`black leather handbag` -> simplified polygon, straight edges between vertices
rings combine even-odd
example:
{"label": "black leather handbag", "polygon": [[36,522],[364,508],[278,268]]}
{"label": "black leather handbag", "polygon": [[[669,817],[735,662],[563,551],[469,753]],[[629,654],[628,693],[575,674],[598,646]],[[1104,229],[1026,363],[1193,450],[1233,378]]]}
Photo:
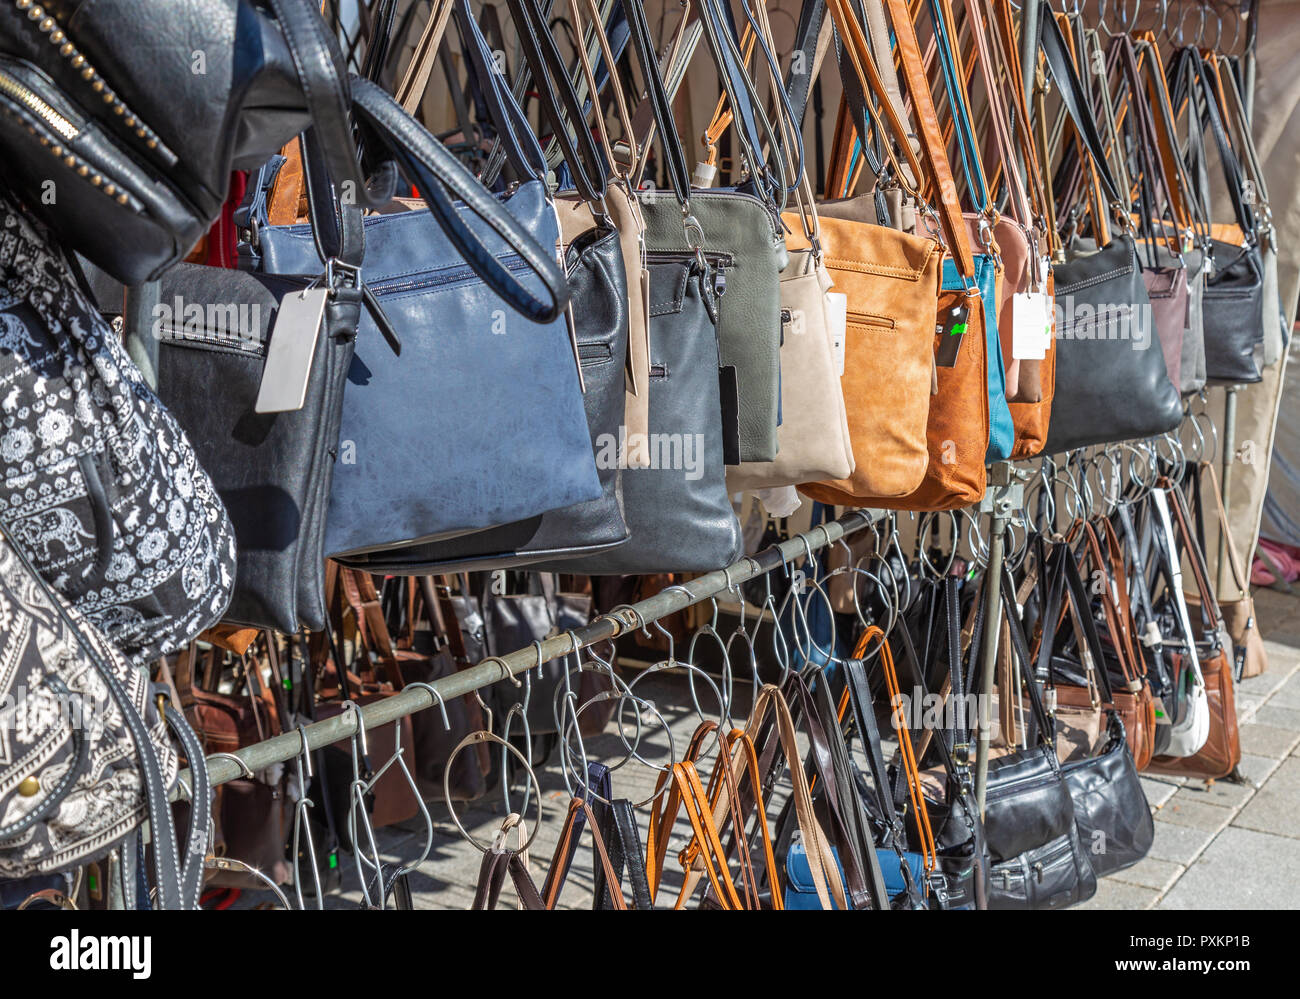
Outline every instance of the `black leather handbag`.
{"label": "black leather handbag", "polygon": [[[569,281],[571,330],[577,345],[584,387],[583,401],[593,453],[608,456],[619,441],[624,412],[625,368],[629,334],[627,277],[617,229],[602,208],[607,175],[604,161],[582,119],[581,104],[563,67],[551,33],[538,25],[539,14],[531,3],[513,0],[511,7],[534,79],[552,81],[537,87],[539,102],[572,175],[579,194],[591,207],[598,224],[571,242],[565,250],[565,267]],[[530,518],[451,539],[342,558],[345,564],[385,573],[475,571],[526,566],[563,570],[563,561],[573,556],[598,554],[625,542],[630,535],[623,514],[620,461],[604,460],[597,463],[602,495],[595,499],[552,510]],[[564,116],[579,126],[570,130]]]}
{"label": "black leather handbag", "polygon": [[1255,351],[1264,338],[1264,269],[1259,246],[1258,229],[1252,208],[1244,200],[1242,169],[1228,138],[1214,86],[1206,79],[1206,69],[1198,49],[1190,45],[1178,51],[1170,68],[1171,86],[1177,107],[1187,100],[1189,109],[1188,167],[1207,212],[1211,204],[1204,134],[1207,124],[1214,137],[1217,154],[1236,221],[1244,236],[1242,246],[1211,238],[1207,250],[1210,265],[1203,302],[1207,380],[1221,384],[1248,384],[1263,380]]}
{"label": "black leather handbag", "polygon": [[[1050,454],[1084,446],[1146,437],[1174,429],[1183,417],[1179,392],[1170,380],[1159,342],[1133,236],[1125,231],[1094,253],[1077,253],[1054,269],[1057,322],[1056,389],[1044,452]],[[1122,196],[1110,171],[1087,97],[1078,77],[1053,14],[1045,3],[1040,17],[1040,42],[1049,70],[1085,148],[1079,154],[1091,155],[1107,196],[1127,212],[1128,199]]]}
{"label": "black leather handbag", "polygon": [[[8,2],[0,9],[0,139],[7,151],[0,169],[14,189],[65,243],[127,285],[151,280],[190,251],[221,211],[232,169],[255,169],[310,123],[320,130],[329,172],[339,184],[350,183],[354,202],[363,207],[378,207],[388,196],[366,189],[348,122],[348,78],[337,44],[312,0],[170,0],[165,9],[137,0],[55,1],[46,3]],[[58,198],[41,197],[52,181]]]}
{"label": "black leather handbag", "polygon": [[[950,700],[958,708],[944,713],[944,728],[932,733],[931,742],[942,766],[943,798],[927,796],[926,807],[936,848],[938,880],[931,880],[932,896],[939,907],[958,909],[984,909],[988,907],[989,854],[982,820],[977,806],[968,755],[970,738],[964,706],[969,679],[963,675],[958,580],[951,577],[945,579],[942,593],[937,587],[929,588],[929,596],[934,602],[930,608],[944,614],[945,655],[951,677]],[[907,622],[901,617],[892,634],[912,673],[913,683],[924,699],[933,687],[929,684]],[[908,809],[905,818],[908,846],[919,851],[924,841],[914,812]],[[917,756],[923,756],[926,748],[921,745]]]}
{"label": "black leather handbag", "polygon": [[[1097,880],[1080,839],[1070,792],[1057,759],[1053,727],[1030,671],[1032,662],[1021,624],[1015,612],[1015,587],[1009,572],[1004,571],[1002,580],[1014,655],[1019,660],[1036,725],[1032,746],[989,761],[984,819],[986,839],[992,862],[989,877],[989,909],[1056,909],[1086,901],[1096,892]],[[1050,643],[1043,643],[1039,659],[1050,658]],[[980,626],[977,622],[973,647],[978,647]]]}
{"label": "black leather handbag", "polygon": [[[292,634],[303,628],[317,632],[326,626],[323,543],[326,507],[338,441],[342,396],[353,353],[362,304],[362,290],[350,277],[361,264],[364,247],[360,212],[354,205],[338,210],[321,177],[308,184],[312,218],[322,247],[339,266],[329,268],[330,292],[312,353],[303,406],[288,412],[258,413],[256,409],[275,320],[284,301],[303,290],[314,278],[264,275],[182,263],[163,276],[161,302],[174,304],[170,323],[157,322],[159,394],[189,436],[228,510],[235,531],[237,559],[234,591],[226,619]],[[187,321],[186,306],[197,311]]]}
{"label": "black leather handbag", "polygon": [[[1106,722],[1105,738],[1094,754],[1060,764],[1073,806],[1080,841],[1097,878],[1130,867],[1145,857],[1154,841],[1154,824],[1120,716],[1113,707],[1114,697],[1106,656],[1074,554],[1066,544],[1059,545],[1054,553],[1065,588],[1086,647],[1079,654],[1099,667],[1092,671]],[[1043,668],[1056,672],[1055,631],[1061,619],[1062,595],[1059,589],[1047,596],[1044,633],[1037,666],[1038,678],[1044,679]],[[1086,686],[1086,675],[1073,681]],[[1056,717],[1049,715],[1055,729]],[[1055,730],[1051,741],[1056,745]]]}

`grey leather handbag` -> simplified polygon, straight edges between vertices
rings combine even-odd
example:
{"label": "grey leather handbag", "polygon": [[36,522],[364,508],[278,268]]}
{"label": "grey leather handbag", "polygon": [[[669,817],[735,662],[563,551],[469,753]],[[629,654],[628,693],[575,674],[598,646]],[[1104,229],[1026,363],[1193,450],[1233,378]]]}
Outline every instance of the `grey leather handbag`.
{"label": "grey leather handbag", "polygon": [[712,571],[733,563],[743,554],[742,531],[728,494],[722,457],[723,437],[720,413],[718,340],[716,334],[716,275],[688,255],[683,260],[650,263],[651,369],[649,384],[649,467],[627,467],[623,473],[624,512],[631,536],[628,542],[599,555],[565,561],[563,571],[590,574],[638,574],[674,571]]}
{"label": "grey leather handbag", "polygon": [[[788,259],[779,213],[756,183],[757,194],[738,189],[690,190],[688,181],[678,197],[659,191],[644,192],[641,199],[646,228],[645,241],[648,259],[667,259],[700,250],[720,276],[718,286],[726,291],[718,300],[718,332],[723,368],[723,418],[728,428],[726,463],[775,460],[778,446],[781,323],[780,276]],[[699,5],[721,79],[743,132],[753,134],[752,111],[737,64],[725,57],[728,28],[718,22],[718,13],[707,0]],[[646,58],[653,59],[644,12],[628,3],[628,24],[644,68]],[[655,105],[660,139],[665,146],[681,143],[670,115]],[[684,226],[682,194],[690,209]],[[745,151],[756,145],[752,140],[740,142]]]}
{"label": "grey leather handbag", "polygon": [[[1058,350],[1055,397],[1044,451],[1049,454],[1090,445],[1146,437],[1174,429],[1182,417],[1180,394],[1170,380],[1157,336],[1133,236],[1125,231],[1093,253],[1077,253],[1055,269]],[[1064,105],[1093,161],[1109,200],[1120,205],[1127,205],[1110,171],[1092,112],[1054,17],[1044,7],[1039,40]]]}

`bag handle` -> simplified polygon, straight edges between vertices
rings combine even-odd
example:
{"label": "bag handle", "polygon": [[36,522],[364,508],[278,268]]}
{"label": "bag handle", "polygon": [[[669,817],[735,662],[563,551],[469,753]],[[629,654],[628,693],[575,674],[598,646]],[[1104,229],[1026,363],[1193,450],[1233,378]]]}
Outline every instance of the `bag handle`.
{"label": "bag handle", "polygon": [[391,191],[371,189],[359,164],[349,116],[351,100],[348,76],[342,56],[319,11],[310,0],[270,0],[270,4],[285,38],[300,85],[306,98],[313,129],[319,136],[325,170],[336,185],[350,184],[354,189],[352,202],[361,208],[380,209],[391,199]]}
{"label": "bag handle", "polygon": [[507,0],[520,43],[537,88],[540,105],[564,160],[568,165],[579,194],[592,208],[598,219],[609,219],[604,205],[604,193],[608,178],[604,161],[586,124],[584,109],[551,33],[535,0]]}
{"label": "bag handle", "polygon": [[[503,301],[525,317],[536,322],[550,322],[563,313],[568,301],[568,283],[553,252],[542,248],[457,159],[380,88],[359,78],[353,82],[354,106],[359,123],[394,156],[401,169],[416,183],[435,220],[464,259]],[[489,226],[542,283],[544,297],[536,296],[503,266],[463,220],[451,199],[462,201],[465,208]]]}

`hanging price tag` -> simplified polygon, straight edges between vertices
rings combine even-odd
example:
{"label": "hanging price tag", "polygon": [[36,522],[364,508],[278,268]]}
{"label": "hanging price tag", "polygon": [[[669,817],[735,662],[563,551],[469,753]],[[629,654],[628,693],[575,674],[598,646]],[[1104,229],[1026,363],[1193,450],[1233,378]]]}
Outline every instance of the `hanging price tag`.
{"label": "hanging price tag", "polygon": [[254,408],[255,413],[289,412],[303,408],[316,345],[322,325],[329,294],[329,288],[319,287],[291,293],[281,301],[271,333],[257,399]]}
{"label": "hanging price tag", "polygon": [[838,374],[842,377],[845,372],[845,356],[847,321],[847,295],[842,293],[827,292],[825,296],[826,306],[826,320],[831,342],[832,350]]}
{"label": "hanging price tag", "polygon": [[940,321],[936,329],[936,334],[941,339],[936,347],[935,364],[941,367],[955,368],[961,345],[968,328],[969,308],[963,304],[940,312]]}
{"label": "hanging price tag", "polygon": [[1045,358],[1051,335],[1049,303],[1046,294],[1031,292],[1014,294],[1012,301],[1012,317],[1013,331],[1012,360],[1041,360]]}

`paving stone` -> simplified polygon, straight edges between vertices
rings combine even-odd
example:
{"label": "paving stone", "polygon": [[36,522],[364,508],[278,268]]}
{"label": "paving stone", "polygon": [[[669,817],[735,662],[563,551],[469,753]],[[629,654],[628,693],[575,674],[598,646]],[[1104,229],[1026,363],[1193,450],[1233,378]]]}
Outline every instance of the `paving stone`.
{"label": "paving stone", "polygon": [[1300,709],[1300,674],[1293,674],[1270,696],[1270,703],[1278,706],[1295,708]]}
{"label": "paving stone", "polygon": [[1255,793],[1256,787],[1254,783],[1247,784],[1218,780],[1207,782],[1198,780],[1189,782],[1178,790],[1174,800],[1179,803],[1184,800],[1209,803],[1231,808],[1237,808],[1245,802]]}
{"label": "paving stone", "polygon": [[1243,753],[1238,770],[1254,787],[1258,788],[1279,765],[1279,761],[1272,758],[1252,755]]}
{"label": "paving stone", "polygon": [[1155,833],[1149,857],[1185,864],[1191,863],[1193,859],[1210,841],[1215,834],[1211,831],[1165,821],[1158,811],[1154,825]]}
{"label": "paving stone", "polygon": [[1182,783],[1175,783],[1168,778],[1140,776],[1140,780],[1149,805],[1154,809],[1158,808],[1166,803],[1180,787]]}
{"label": "paving stone", "polygon": [[1172,823],[1215,832],[1228,823],[1232,813],[1231,809],[1193,799],[1181,798],[1177,794],[1156,813],[1160,819]]}
{"label": "paving stone", "polygon": [[1300,735],[1300,708],[1290,708],[1265,702],[1256,712],[1254,718],[1255,723],[1267,725],[1288,730]]}
{"label": "paving stone", "polygon": [[1241,746],[1243,753],[1266,756],[1278,759],[1287,756],[1300,740],[1300,732],[1274,726],[1254,722],[1241,726],[1240,731]]}
{"label": "paving stone", "polygon": [[1296,907],[1296,886],[1300,881],[1300,840],[1230,826],[1220,834],[1155,907],[1162,909],[1287,909]]}
{"label": "paving stone", "polygon": [[1294,838],[1300,838],[1300,824],[1297,820],[1297,806],[1300,802],[1300,759],[1289,758],[1280,765],[1233,820],[1232,825]]}
{"label": "paving stone", "polygon": [[1148,856],[1131,867],[1115,873],[1111,878],[1159,891],[1167,890],[1185,868],[1181,864]]}
{"label": "paving stone", "polygon": [[1153,889],[1118,880],[1114,876],[1100,879],[1094,898],[1076,907],[1082,910],[1141,910],[1150,908],[1159,897],[1159,892]]}

